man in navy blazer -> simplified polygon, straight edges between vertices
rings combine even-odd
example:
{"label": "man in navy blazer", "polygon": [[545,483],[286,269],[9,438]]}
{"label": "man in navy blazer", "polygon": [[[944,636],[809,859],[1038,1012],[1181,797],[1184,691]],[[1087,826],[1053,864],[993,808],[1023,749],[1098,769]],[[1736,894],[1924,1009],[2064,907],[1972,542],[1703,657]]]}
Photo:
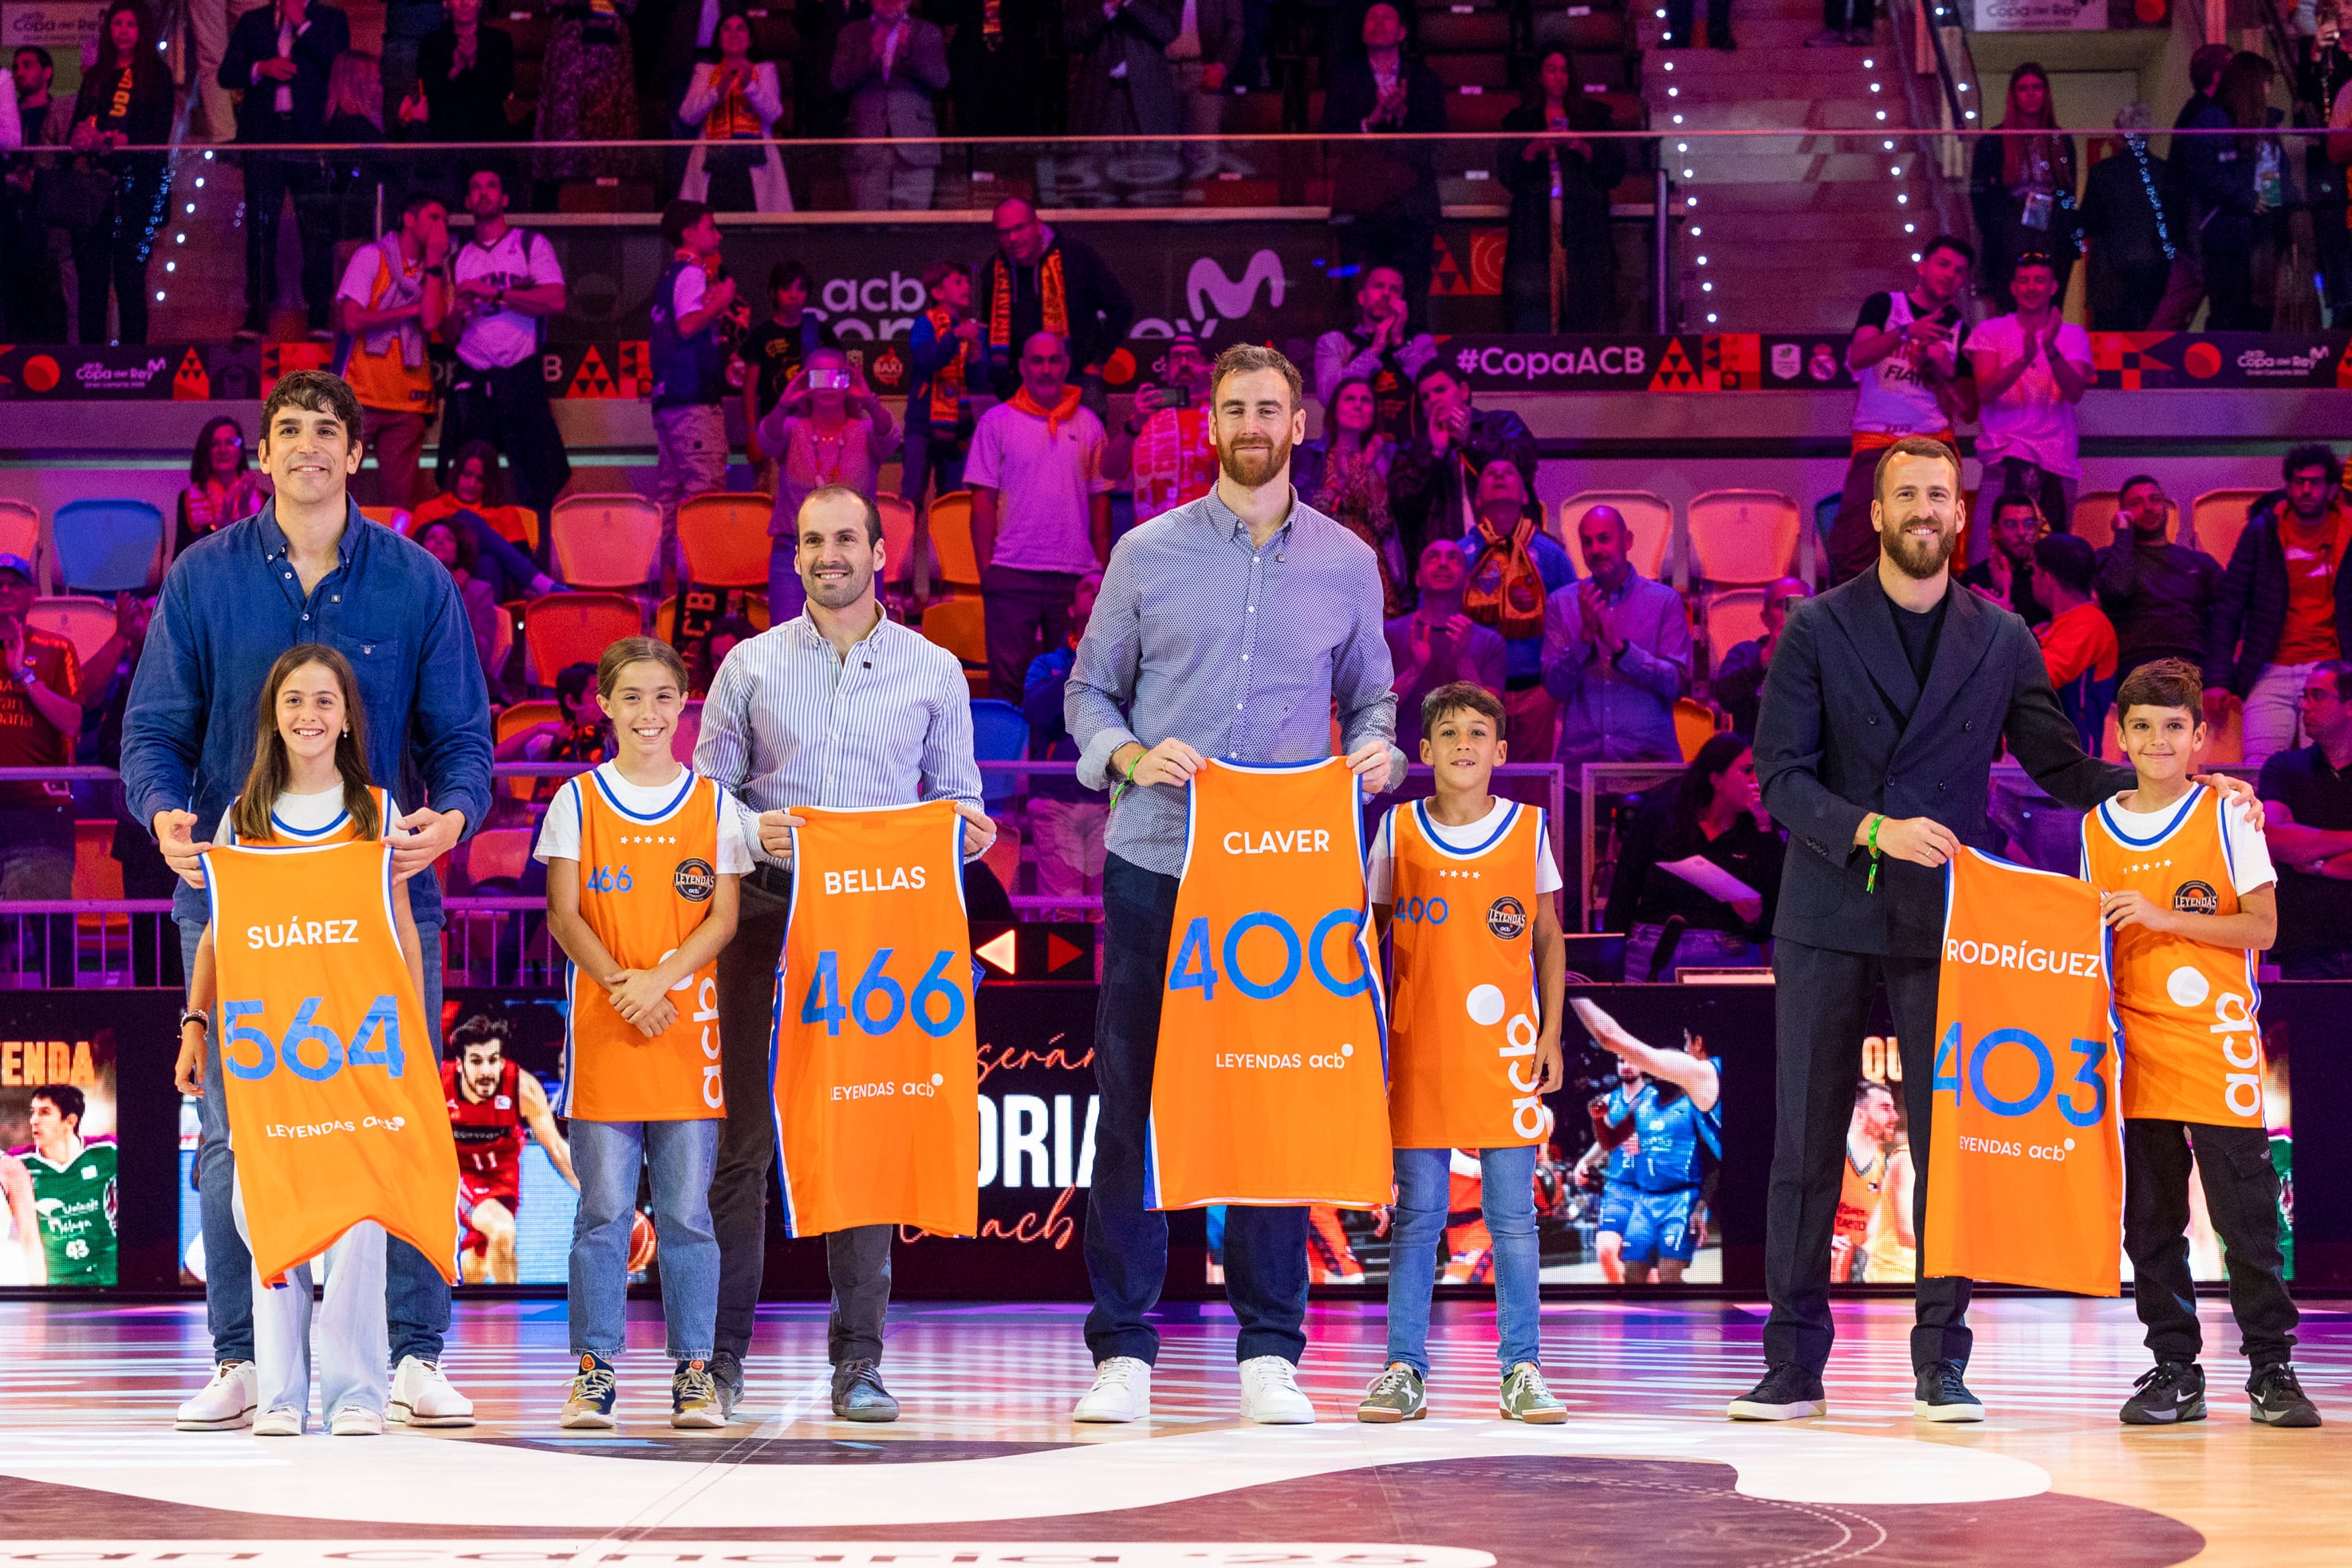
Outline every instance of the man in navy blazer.
{"label": "man in navy blazer", "polygon": [[[1916,1177],[1915,1224],[1924,1224],[1946,863],[1964,846],[1993,850],[2001,840],[1988,820],[1989,772],[2002,741],[2042,790],[2082,811],[2134,784],[2133,770],[2089,758],[2052,690],[2037,641],[2020,618],[1952,582],[1948,563],[1963,521],[1958,457],[1935,439],[1910,437],[1889,447],[1876,468],[1872,518],[1882,550],[1876,567],[1790,610],[1763,689],[1753,753],[1767,808],[1790,834],[1775,922],[1777,1119],[1766,1236],[1766,1377],[1728,1409],[1734,1419],[1786,1419],[1825,1413],[1821,1378],[1833,1337],[1828,1294],[1831,1244],[1867,1008],[1875,984],[1885,983],[1898,1042]],[[1976,1421],[1984,1412],[1961,1378],[1971,1347],[1965,1278],[1921,1278],[1911,1348],[1916,1380],[1914,1414],[1933,1421]],[[2215,778],[2201,781],[2249,798],[2243,784]]]}
{"label": "man in navy blazer", "polygon": [[[324,142],[330,75],[335,58],[350,47],[350,26],[343,11],[308,0],[278,0],[278,4],[247,13],[237,19],[216,78],[221,88],[240,96],[236,110],[236,141],[241,146]],[[264,334],[277,291],[277,245],[285,198],[291,192],[302,251],[301,284],[309,327],[313,337],[326,337],[333,283],[333,202],[324,161],[316,154],[240,153],[244,181],[247,314],[239,338]]]}

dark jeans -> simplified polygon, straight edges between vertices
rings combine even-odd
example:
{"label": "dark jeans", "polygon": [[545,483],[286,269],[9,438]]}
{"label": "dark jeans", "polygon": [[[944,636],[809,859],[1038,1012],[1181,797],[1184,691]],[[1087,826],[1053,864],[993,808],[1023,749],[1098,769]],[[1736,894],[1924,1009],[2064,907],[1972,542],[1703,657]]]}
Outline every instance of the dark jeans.
{"label": "dark jeans", "polygon": [[13,342],[48,344],[67,342],[68,317],[61,275],[50,245],[48,226],[42,221],[33,195],[11,191],[0,196],[0,322]]}
{"label": "dark jeans", "polygon": [[301,254],[300,287],[310,329],[321,331],[328,325],[334,282],[332,272],[336,216],[335,193],[330,175],[315,154],[269,153],[256,150],[243,153],[246,207],[246,297],[248,311],[267,316],[278,295],[278,244],[286,197],[291,195]]}
{"label": "dark jeans", "polygon": [[[1883,956],[1813,948],[1783,937],[1775,943],[1777,1051],[1776,1134],[1767,1207],[1766,1288],[1772,1310],[1762,1337],[1769,1364],[1794,1364],[1817,1375],[1825,1368],[1834,1334],[1828,1296],[1831,1246],[1871,992],[1883,981],[1901,1051],[1903,1089],[1915,1168],[1915,1226],[1924,1229],[1928,1179],[1938,961],[1934,957]],[[1970,1282],[1956,1276],[1919,1279],[1910,1350],[1915,1369],[1943,1359],[1966,1367],[1973,1342],[1965,1320]]]}
{"label": "dark jeans", "polygon": [[[250,1361],[255,1357],[251,1255],[233,1215],[234,1169],[217,1030],[208,1031],[204,1097],[199,1100],[200,1142],[196,1169],[205,1252],[207,1324],[216,1360]],[[408,1355],[434,1363],[440,1359],[450,1321],[450,1288],[436,1267],[411,1244],[395,1237],[386,1239],[386,1312],[391,1363],[395,1367]],[[438,1071],[443,983],[442,927],[420,921],[425,991],[423,1007],[432,1059],[425,1070]],[[191,973],[205,922],[179,920],[184,966]]]}
{"label": "dark jeans", "polygon": [[2206,330],[2212,331],[2259,331],[2269,330],[2269,315],[2256,303],[2253,250],[2228,249],[2208,245],[2202,252],[2202,264],[2210,304]]}
{"label": "dark jeans", "polygon": [[147,342],[151,298],[147,284],[147,269],[156,231],[169,195],[169,179],[162,172],[137,172],[120,176],[109,212],[90,227],[71,231],[70,242],[77,277],[77,325],[79,341],[85,345],[106,343],[110,287],[117,307],[120,326],[115,340],[128,346]]}
{"label": "dark jeans", "polygon": [[2127,1118],[2123,1123],[2126,1166],[2125,1246],[2134,1268],[2134,1297],[2149,1350],[2161,1361],[2195,1362],[2202,1346],[2187,1237],[2192,1160],[2206,1197],[2208,1213],[2224,1249],[2232,1311],[2242,1335],[2242,1352],[2256,1368],[2290,1361],[2299,1313],[2282,1279],[2279,1187],[2266,1130]]}
{"label": "dark jeans", "polygon": [[2092,331],[2137,331],[2147,330],[2169,287],[2172,264],[2159,260],[2153,268],[2104,269],[2095,257],[2091,281]]}
{"label": "dark jeans", "polygon": [[1029,663],[1041,652],[1066,646],[1077,575],[1066,573],[1036,572],[991,565],[982,572],[985,642],[991,678],[991,696],[1017,704],[1022,702]]}
{"label": "dark jeans", "polygon": [[[723,1121],[709,1199],[711,1221],[720,1250],[715,1349],[744,1357],[751,1347],[764,1268],[767,1203],[776,1150],[770,1049],[777,963],[782,952],[791,898],[790,874],[763,864],[741,883],[738,932],[719,955],[717,973],[723,1084],[730,1112]],[[895,1226],[873,1225],[830,1233],[825,1237],[833,1296],[827,1348],[834,1365],[854,1359],[879,1360],[890,1287],[890,1250]]]}
{"label": "dark jeans", "polygon": [[477,438],[490,441],[508,461],[518,501],[541,514],[543,564],[549,510],[571,476],[571,465],[552,414],[539,354],[532,354],[513,366],[477,370],[459,360],[444,408],[437,443],[437,482],[446,489],[450,481],[457,450]]}
{"label": "dark jeans", "polygon": [[[1693,27],[1694,0],[1667,0],[1667,36],[1675,43],[1687,47],[1696,40]],[[1707,0],[1708,40],[1711,47],[1720,47],[1730,29],[1730,0]]]}
{"label": "dark jeans", "polygon": [[[1107,857],[1103,879],[1105,954],[1097,1024],[1095,1064],[1099,1107],[1093,1182],[1088,1196],[1085,1252],[1095,1303],[1085,1324],[1088,1348],[1097,1362],[1121,1355],[1155,1363],[1160,1337],[1147,1318],[1160,1299],[1169,1257],[1166,1215],[1143,1208],[1143,1195],[1152,1082],[1178,879],[1141,868],[1114,854]],[[1307,1297],[1307,1209],[1234,1205],[1227,1210],[1223,1253],[1227,1298],[1239,1321],[1237,1361],[1271,1353],[1299,1362],[1306,1345],[1302,1325]]]}

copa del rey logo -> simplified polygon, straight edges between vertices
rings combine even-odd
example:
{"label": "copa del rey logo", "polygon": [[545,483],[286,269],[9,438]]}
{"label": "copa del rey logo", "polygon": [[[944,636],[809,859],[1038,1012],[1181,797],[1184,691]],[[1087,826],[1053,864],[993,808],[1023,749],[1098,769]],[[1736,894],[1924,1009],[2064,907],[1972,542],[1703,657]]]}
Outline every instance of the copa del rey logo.
{"label": "copa del rey logo", "polygon": [[76,366],[74,373],[77,382],[85,389],[98,391],[129,391],[142,390],[153,383],[171,363],[166,357],[152,356],[138,363],[121,366],[110,366],[95,361],[86,361]]}

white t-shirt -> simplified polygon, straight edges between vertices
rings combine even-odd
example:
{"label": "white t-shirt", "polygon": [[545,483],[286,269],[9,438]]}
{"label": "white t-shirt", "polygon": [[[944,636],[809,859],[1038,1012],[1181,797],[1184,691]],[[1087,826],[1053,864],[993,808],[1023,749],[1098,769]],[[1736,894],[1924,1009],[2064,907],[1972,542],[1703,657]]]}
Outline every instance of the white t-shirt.
{"label": "white t-shirt", "polygon": [[[2052,474],[2076,479],[2081,476],[2075,405],[2063,398],[2045,355],[2037,354],[2033,363],[1998,398],[1981,405],[1978,456],[1986,466],[2012,458],[2024,459]],[[1990,352],[2005,366],[2025,353],[2025,336],[2014,313],[1990,318],[1976,326],[1966,345],[1969,353]],[[2058,352],[2087,379],[2094,374],[2092,349],[2084,328],[2065,322],[2059,327]]]}
{"label": "white t-shirt", "polygon": [[[1429,819],[1428,824],[1442,845],[1461,853],[1473,852],[1495,836],[1515,802],[1497,797],[1487,814],[1473,825],[1450,826]],[[1369,900],[1375,904],[1393,903],[1392,885],[1395,823],[1398,813],[1411,806],[1391,808],[1373,843],[1367,870]],[[1539,837],[1535,889],[1538,896],[1549,896],[1563,888],[1563,879],[1556,863],[1549,835]]]}
{"label": "white t-shirt", "polygon": [[1007,401],[991,407],[977,423],[964,475],[968,487],[995,489],[1001,492],[992,564],[1024,571],[1083,574],[1100,569],[1091,538],[1091,497],[1114,488],[1100,473],[1107,435],[1094,414],[1082,406],[1058,423],[1049,439],[1046,421],[1021,411]]}
{"label": "white t-shirt", "polygon": [[[2242,896],[2277,880],[2263,832],[2251,824],[2244,810],[2232,806],[2223,811],[2225,847],[2234,891]],[[2100,809],[2122,833],[2135,839],[2150,839],[2161,834],[2179,814],[2179,801],[2156,813],[2125,811],[2116,798],[2105,803]],[[2198,809],[2211,810],[2210,800],[2201,801]],[[2087,877],[2087,865],[2080,869]]]}
{"label": "white t-shirt", "polygon": [[[340,826],[345,814],[343,789],[340,784],[328,790],[311,794],[282,793],[272,806],[271,818],[282,836],[296,838],[318,836]],[[216,844],[236,843],[232,826],[235,802],[224,814],[213,838]],[[399,832],[389,826],[403,815],[388,790],[386,795],[386,837]]]}
{"label": "white t-shirt", "polygon": [[[574,790],[559,789],[546,809],[533,858],[543,863],[558,858],[578,860],[581,857],[579,812]],[[717,871],[722,875],[746,875],[754,868],[746,837],[756,837],[756,825],[733,795],[721,790]],[[615,763],[605,763],[593,769],[596,777],[624,808],[644,817],[664,813],[678,797],[686,769],[663,784],[647,786],[632,784],[622,776]],[[583,787],[593,787],[582,779]]]}
{"label": "white t-shirt", "polygon": [[[452,265],[452,283],[484,282],[509,289],[560,285],[565,280],[551,244],[542,234],[509,227],[493,247],[470,240],[458,248]],[[536,320],[515,310],[484,311],[464,317],[456,352],[465,363],[478,370],[515,366],[537,352],[539,338]]]}

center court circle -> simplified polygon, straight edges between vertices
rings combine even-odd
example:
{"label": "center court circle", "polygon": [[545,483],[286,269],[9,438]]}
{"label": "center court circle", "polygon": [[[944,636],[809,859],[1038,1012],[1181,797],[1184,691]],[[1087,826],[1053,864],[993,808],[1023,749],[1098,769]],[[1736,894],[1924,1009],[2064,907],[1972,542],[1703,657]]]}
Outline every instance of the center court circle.
{"label": "center court circle", "polygon": [[1466,1000],[1467,1012],[1474,1023],[1483,1026],[1490,1026],[1502,1021],[1507,1008],[1506,997],[1499,988],[1492,984],[1481,984],[1469,991]]}
{"label": "center court circle", "polygon": [[2210,995],[2210,983],[2202,972],[2195,967],[2184,965],[2172,971],[2166,980],[2167,994],[2175,1005],[2185,1007],[2194,1007],[2202,1005]]}

